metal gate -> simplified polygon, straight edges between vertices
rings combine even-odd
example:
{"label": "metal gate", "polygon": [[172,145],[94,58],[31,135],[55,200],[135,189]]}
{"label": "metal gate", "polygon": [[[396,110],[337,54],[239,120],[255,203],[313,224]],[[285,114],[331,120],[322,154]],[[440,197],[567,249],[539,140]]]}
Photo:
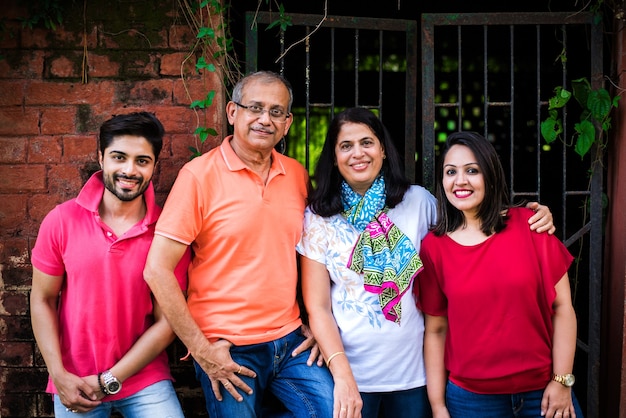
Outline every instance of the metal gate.
{"label": "metal gate", "polygon": [[[547,104],[555,86],[569,87],[570,80],[587,76],[594,88],[602,85],[602,50],[601,27],[590,13],[442,14],[424,14],[421,21],[293,14],[286,31],[265,31],[278,15],[262,12],[246,14],[246,70],[271,69],[282,72],[293,83],[295,116],[288,140],[287,153],[297,158],[309,169],[314,166],[329,122],[337,111],[349,106],[366,106],[377,112],[396,140],[405,162],[405,172],[411,180],[433,190],[435,165],[440,141],[455,130],[476,130],[490,138],[500,153],[513,198],[539,201],[549,205],[555,217],[558,234],[578,260],[570,273],[579,325],[575,372],[577,379],[575,389],[588,418],[597,418],[599,413],[599,392],[603,173],[601,165],[582,160],[568,147],[560,143],[545,144],[541,138],[539,124],[547,115]],[[564,139],[572,134],[576,109],[568,108],[564,113]],[[418,31],[421,25],[422,39],[421,66],[418,66]]]}

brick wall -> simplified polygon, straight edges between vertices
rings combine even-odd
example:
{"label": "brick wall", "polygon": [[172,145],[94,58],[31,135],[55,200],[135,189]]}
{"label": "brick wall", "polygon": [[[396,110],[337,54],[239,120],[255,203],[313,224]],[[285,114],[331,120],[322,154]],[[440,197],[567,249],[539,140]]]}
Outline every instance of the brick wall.
{"label": "brick wall", "polygon": [[[32,335],[28,304],[31,279],[30,251],[35,241],[39,224],[48,211],[57,204],[75,196],[84,182],[97,167],[96,133],[101,123],[114,114],[143,110],[154,112],[165,125],[166,135],[155,179],[159,203],[163,203],[180,167],[191,157],[189,146],[200,147],[192,134],[199,123],[223,131],[222,111],[211,111],[198,115],[188,107],[192,100],[203,99],[210,89],[222,91],[220,78],[212,74],[196,74],[193,66],[195,59],[185,60],[195,38],[176,9],[177,2],[162,0],[89,1],[84,15],[82,2],[60,1],[64,5],[63,24],[54,30],[39,28],[23,28],[20,19],[30,14],[24,6],[30,3],[17,0],[4,0],[0,17],[0,368],[0,417],[53,417],[50,397],[44,393],[47,372]],[[189,363],[177,360],[185,354],[185,348],[177,341],[169,350],[177,389],[187,416],[205,416],[203,399]],[[210,140],[201,149],[205,151],[216,144]],[[220,98],[212,109],[224,109]],[[181,65],[185,61],[185,83],[181,75]]]}

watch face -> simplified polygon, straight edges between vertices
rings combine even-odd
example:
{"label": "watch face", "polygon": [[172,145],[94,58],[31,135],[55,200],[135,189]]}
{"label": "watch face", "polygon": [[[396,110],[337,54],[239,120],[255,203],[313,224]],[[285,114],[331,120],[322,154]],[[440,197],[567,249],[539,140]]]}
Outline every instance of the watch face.
{"label": "watch face", "polygon": [[565,376],[564,382],[566,386],[573,386],[574,382],[575,384],[575,379],[574,375],[570,374],[566,375]]}
{"label": "watch face", "polygon": [[109,382],[107,389],[110,394],[115,394],[119,392],[121,388],[120,382],[114,381],[110,383]]}

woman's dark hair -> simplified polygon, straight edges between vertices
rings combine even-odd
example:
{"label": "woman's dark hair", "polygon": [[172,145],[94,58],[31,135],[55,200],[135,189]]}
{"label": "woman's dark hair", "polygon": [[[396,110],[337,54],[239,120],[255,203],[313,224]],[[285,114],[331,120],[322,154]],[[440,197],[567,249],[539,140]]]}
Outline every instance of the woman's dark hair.
{"label": "woman's dark hair", "polygon": [[365,108],[354,107],[347,109],[336,115],[330,124],[322,150],[317,163],[314,175],[315,187],[309,197],[309,203],[313,212],[325,217],[339,213],[344,210],[341,198],[341,184],[343,179],[336,165],[335,147],[342,126],[347,123],[363,124],[370,128],[381,143],[386,156],[380,169],[385,181],[386,191],[386,205],[391,209],[401,202],[410,185],[409,180],[405,177],[400,156],[394,145],[389,132],[378,117],[371,111]]}
{"label": "woman's dark hair", "polygon": [[448,201],[442,184],[444,160],[451,147],[455,145],[467,146],[473,153],[483,175],[485,192],[484,200],[479,207],[477,215],[481,222],[481,230],[488,236],[502,230],[506,225],[506,217],[502,215],[502,211],[510,208],[510,200],[504,172],[498,154],[490,142],[481,135],[475,132],[457,132],[450,135],[447,139],[438,164],[437,178],[435,195],[438,201],[438,220],[434,230],[435,235],[441,235],[455,230],[465,224],[464,214],[456,208]]}
{"label": "woman's dark hair", "polygon": [[99,137],[99,148],[102,155],[117,136],[128,135],[143,137],[151,144],[155,157],[155,161],[157,160],[162,148],[163,144],[164,129],[161,123],[153,113],[145,112],[136,112],[132,113],[124,114],[114,116],[101,125]]}

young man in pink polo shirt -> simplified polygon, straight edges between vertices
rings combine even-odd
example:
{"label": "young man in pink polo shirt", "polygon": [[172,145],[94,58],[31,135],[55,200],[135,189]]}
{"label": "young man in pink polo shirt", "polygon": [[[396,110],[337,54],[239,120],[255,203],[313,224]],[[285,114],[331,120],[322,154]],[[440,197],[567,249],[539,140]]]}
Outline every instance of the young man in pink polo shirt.
{"label": "young man in pink polo shirt", "polygon": [[[126,416],[163,416],[183,418],[183,413],[173,386],[165,349],[174,339],[173,333],[143,278],[143,270],[157,219],[161,210],[156,204],[151,180],[162,145],[164,130],[158,119],[151,113],[140,112],[114,116],[101,126],[99,140],[99,160],[102,170],[95,173],[84,186],[77,197],[54,208],[42,222],[32,255],[33,273],[31,297],[31,316],[34,334],[50,375],[47,390],[54,395],[55,417],[69,417],[88,412],[90,417],[109,417],[114,410]],[[190,254],[183,254],[173,273],[178,289],[186,287],[186,272]]]}
{"label": "young man in pink polo shirt", "polygon": [[[247,418],[260,416],[265,392],[273,393],[296,418],[332,417],[333,412],[333,382],[328,370],[320,360],[316,366],[317,351],[308,350],[313,341],[303,330],[296,295],[298,277],[295,248],[301,236],[303,216],[309,182],[306,170],[296,161],[277,152],[274,147],[287,133],[292,122],[290,110],[293,98],[290,84],[279,74],[262,71],[247,76],[236,85],[226,111],[234,135],[225,138],[220,146],[186,164],[180,171],[159,219],[146,265],[145,276],[172,327],[187,347],[194,360],[198,377],[204,390],[209,416]],[[179,290],[173,275],[174,267],[189,246],[193,249],[187,301]]]}

